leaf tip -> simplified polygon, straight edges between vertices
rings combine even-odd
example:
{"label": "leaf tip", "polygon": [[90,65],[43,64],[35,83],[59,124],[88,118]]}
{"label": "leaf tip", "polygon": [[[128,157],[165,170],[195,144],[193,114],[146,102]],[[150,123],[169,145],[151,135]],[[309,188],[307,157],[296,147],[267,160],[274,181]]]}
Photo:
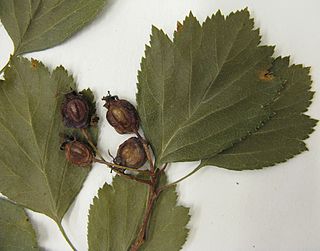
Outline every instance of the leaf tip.
{"label": "leaf tip", "polygon": [[243,13],[246,17],[250,18],[250,12],[248,6],[246,6],[246,7],[239,11],[239,13]]}
{"label": "leaf tip", "polygon": [[151,30],[152,34],[156,33],[160,31],[161,30],[154,25],[152,25]]}
{"label": "leaf tip", "polygon": [[181,22],[177,21],[176,30],[176,32],[181,32],[183,28],[183,24]]}

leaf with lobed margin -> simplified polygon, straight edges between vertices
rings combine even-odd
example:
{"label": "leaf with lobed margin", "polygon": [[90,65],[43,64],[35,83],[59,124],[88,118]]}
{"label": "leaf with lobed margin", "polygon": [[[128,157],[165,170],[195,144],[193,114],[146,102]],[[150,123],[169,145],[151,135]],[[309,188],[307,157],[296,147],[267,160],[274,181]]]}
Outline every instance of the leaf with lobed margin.
{"label": "leaf with lobed margin", "polygon": [[260,40],[259,31],[253,29],[254,25],[253,20],[249,18],[249,13],[246,9],[231,14],[225,18],[219,11],[201,25],[191,13],[175,33],[173,42],[160,30],[153,26],[150,45],[146,47],[145,56],[142,60],[138,78],[138,90],[137,97],[138,109],[145,135],[151,144],[159,165],[167,162],[190,161],[206,159],[213,156],[230,147],[260,127],[263,122],[268,120],[272,114],[269,104],[273,102],[282,86],[282,81],[276,77],[272,78],[265,77],[272,63],[273,47],[260,46]]}
{"label": "leaf with lobed margin", "polygon": [[229,169],[235,170],[258,169],[284,162],[289,159],[302,152],[308,150],[304,141],[314,131],[317,121],[304,114],[307,110],[311,102],[314,93],[310,90],[312,81],[309,74],[310,68],[299,65],[293,65],[289,66],[289,58],[279,58],[275,60],[271,70],[274,75],[280,77],[285,83],[284,87],[281,91],[280,95],[271,107],[275,114],[263,127],[241,142],[215,156],[212,158],[202,161],[201,166],[212,165]]}
{"label": "leaf with lobed margin", "polygon": [[76,85],[73,79],[62,66],[57,67],[52,73],[39,61],[13,57],[5,73],[5,78],[0,87],[0,192],[20,205],[47,215],[59,223],[80,190],[90,168],[82,168],[73,166],[66,161],[64,152],[59,149],[61,142],[58,134],[65,130],[60,113],[60,109],[64,94],[76,89]]}

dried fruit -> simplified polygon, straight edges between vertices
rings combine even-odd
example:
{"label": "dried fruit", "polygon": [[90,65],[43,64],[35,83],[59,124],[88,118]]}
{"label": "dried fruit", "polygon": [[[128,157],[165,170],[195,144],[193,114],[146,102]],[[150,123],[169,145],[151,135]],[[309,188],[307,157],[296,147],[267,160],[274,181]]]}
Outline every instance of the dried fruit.
{"label": "dried fruit", "polygon": [[145,164],[147,157],[146,159],[146,155],[142,142],[136,137],[131,137],[119,146],[115,160],[114,158],[114,163],[123,166],[131,168],[135,168],[137,169],[141,167]]}
{"label": "dried fruit", "polygon": [[63,119],[64,124],[66,127],[75,128],[84,128],[88,127],[90,121],[89,120],[90,111],[88,101],[80,94],[74,91],[71,92],[66,94],[65,95],[64,100],[61,107],[61,112]]}
{"label": "dried fruit", "polygon": [[119,99],[118,96],[111,96],[109,92],[108,96],[103,97],[102,101],[103,100],[106,102],[104,106],[108,109],[106,117],[111,126],[113,126],[119,134],[136,133],[139,128],[139,117],[135,107],[129,102],[125,100]]}
{"label": "dried fruit", "polygon": [[61,149],[65,151],[66,159],[71,163],[78,166],[86,166],[90,165],[93,161],[93,157],[94,157],[92,149],[87,145],[86,144],[71,138],[72,139],[66,138],[64,143],[62,144]]}

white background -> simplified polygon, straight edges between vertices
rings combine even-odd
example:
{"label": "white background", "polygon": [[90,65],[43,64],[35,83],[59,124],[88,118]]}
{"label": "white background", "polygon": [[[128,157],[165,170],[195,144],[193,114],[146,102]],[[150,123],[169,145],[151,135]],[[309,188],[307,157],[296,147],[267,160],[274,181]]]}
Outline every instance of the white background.
{"label": "white background", "polygon": [[[291,63],[300,63],[312,67],[313,89],[317,92],[309,112],[314,118],[320,118],[320,49],[320,2],[316,0],[312,1],[284,0],[253,1],[235,0],[110,0],[110,4],[93,24],[89,26],[60,46],[44,51],[27,55],[41,60],[52,68],[61,64],[74,74],[80,88],[92,87],[99,100],[98,107],[102,105],[100,99],[108,90],[134,102],[136,90],[136,76],[145,45],[148,41],[152,23],[162,29],[171,36],[178,20],[183,20],[190,10],[202,21],[220,8],[224,14],[248,6],[257,27],[261,28],[264,44],[276,45],[276,55],[291,55]],[[189,226],[191,230],[187,241],[183,248],[184,251],[246,251],[250,250],[267,251],[320,251],[320,163],[319,156],[320,130],[317,130],[307,142],[310,151],[302,154],[284,164],[258,171],[235,172],[211,167],[205,168],[178,186],[180,196],[179,203],[190,207],[192,216]],[[86,237],[88,208],[99,187],[106,182],[111,183],[112,177],[108,170],[97,163],[85,183],[84,187],[68,212],[63,222],[70,237],[79,251],[87,250]],[[40,245],[44,250],[57,251],[70,250],[53,221],[45,216],[28,211],[37,232]],[[105,153],[109,149],[115,153],[117,147],[126,137],[117,136],[106,122],[101,122],[102,132],[98,143]],[[0,68],[4,65],[13,49],[10,39],[1,26],[0,31]],[[174,180],[195,166],[195,162],[169,166],[169,180]],[[104,110],[99,107],[100,118],[104,117]]]}

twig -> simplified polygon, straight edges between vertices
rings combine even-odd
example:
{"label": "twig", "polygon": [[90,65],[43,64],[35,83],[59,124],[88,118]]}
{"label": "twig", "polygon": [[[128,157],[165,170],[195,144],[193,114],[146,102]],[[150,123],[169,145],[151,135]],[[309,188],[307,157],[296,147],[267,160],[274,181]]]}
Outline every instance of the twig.
{"label": "twig", "polygon": [[146,239],[146,234],[149,223],[154,206],[155,202],[159,195],[159,193],[155,192],[155,186],[153,185],[151,186],[150,186],[148,199],[147,206],[143,219],[141,226],[136,239],[132,246],[131,245],[130,251],[137,251],[142,246]]}
{"label": "twig", "polygon": [[196,172],[201,168],[201,164],[191,172],[185,176],[178,180],[170,184],[157,188],[158,183],[162,175],[167,167],[167,164],[165,164],[162,169],[155,174],[155,178],[156,179],[152,180],[152,183],[149,188],[149,194],[147,204],[147,206],[139,232],[137,237],[130,249],[130,251],[138,251],[141,246],[142,246],[146,239],[146,236],[147,230],[152,213],[154,206],[155,203],[162,191],[171,187],[190,176]]}
{"label": "twig", "polygon": [[[141,179],[131,175],[126,174],[114,168],[118,166],[116,166],[112,163],[107,162],[103,160],[97,159],[95,157],[94,162],[95,162],[107,165],[110,169],[114,171],[118,174],[129,179],[134,180],[138,182],[150,185],[152,183],[148,180]],[[136,169],[135,171],[137,171]]]}
{"label": "twig", "polygon": [[137,131],[136,134],[141,141],[142,141],[147,157],[150,167],[151,183],[149,187],[149,189],[147,205],[139,231],[136,239],[130,248],[130,251],[137,251],[142,246],[146,239],[146,236],[147,230],[155,203],[161,191],[157,191],[157,187],[160,179],[163,172],[156,171],[151,153],[151,151],[147,142]]}
{"label": "twig", "polygon": [[117,168],[119,169],[132,171],[137,172],[142,174],[146,174],[150,175],[150,171],[148,170],[141,170],[133,168],[123,166],[110,162],[109,162],[104,159],[99,159],[95,158],[94,161],[99,163],[104,164],[110,167]]}

